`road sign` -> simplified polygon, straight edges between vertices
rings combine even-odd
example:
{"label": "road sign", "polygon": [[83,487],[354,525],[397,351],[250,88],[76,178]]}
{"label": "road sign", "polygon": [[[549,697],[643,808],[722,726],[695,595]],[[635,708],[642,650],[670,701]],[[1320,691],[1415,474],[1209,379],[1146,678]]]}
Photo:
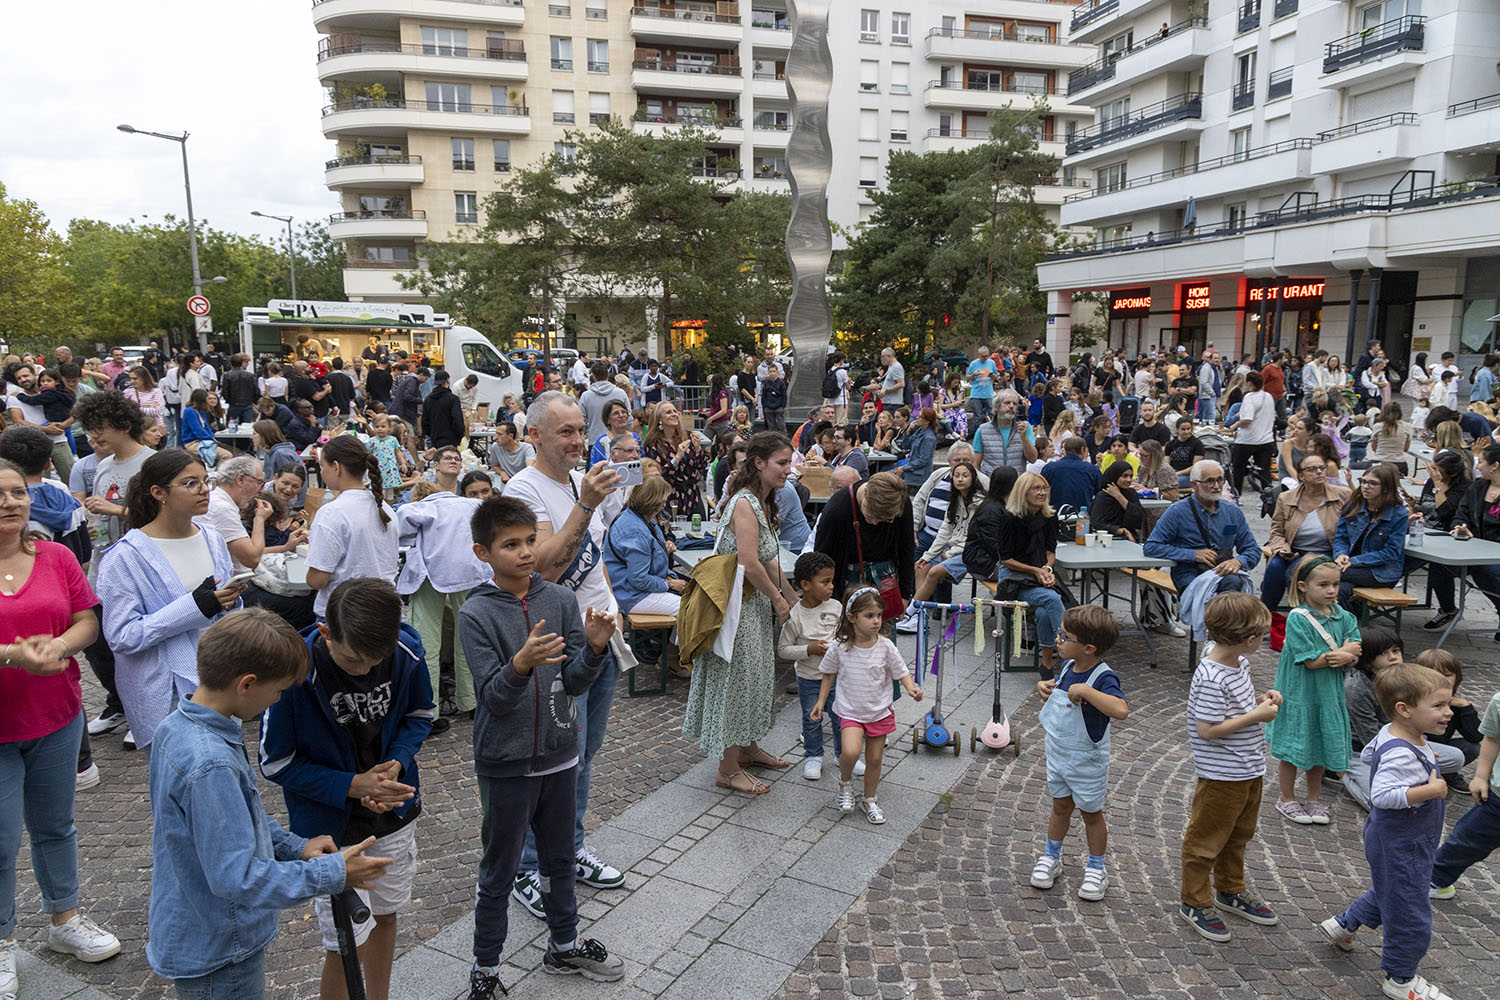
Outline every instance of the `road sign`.
{"label": "road sign", "polygon": [[195,316],[204,317],[209,315],[211,307],[208,299],[201,295],[193,295],[187,302],[188,311]]}
{"label": "road sign", "polygon": [[199,316],[195,321],[195,332],[200,333],[209,334],[213,332],[211,318],[207,316]]}

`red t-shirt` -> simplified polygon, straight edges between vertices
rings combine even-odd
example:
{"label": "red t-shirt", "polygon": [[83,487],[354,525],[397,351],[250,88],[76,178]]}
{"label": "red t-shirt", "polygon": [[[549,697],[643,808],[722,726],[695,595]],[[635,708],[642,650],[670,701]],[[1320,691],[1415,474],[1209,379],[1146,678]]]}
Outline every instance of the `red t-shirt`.
{"label": "red t-shirt", "polygon": [[[99,603],[74,555],[64,546],[47,541],[35,541],[36,559],[30,576],[15,595],[0,594],[0,647],[36,635],[61,636],[70,626],[73,613],[92,608]],[[24,741],[46,736],[69,724],[81,711],[80,671],[75,659],[70,658],[64,672],[43,678],[13,666],[0,669],[0,743]]]}

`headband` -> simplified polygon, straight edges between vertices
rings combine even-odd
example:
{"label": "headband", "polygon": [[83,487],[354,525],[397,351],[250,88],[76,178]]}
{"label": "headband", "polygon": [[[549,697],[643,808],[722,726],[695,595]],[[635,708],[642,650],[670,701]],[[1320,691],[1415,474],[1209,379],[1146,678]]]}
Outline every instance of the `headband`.
{"label": "headband", "polygon": [[1317,554],[1319,555],[1306,556],[1298,563],[1294,570],[1294,575],[1299,579],[1304,579],[1314,570],[1325,564],[1337,565],[1333,558],[1327,555]]}
{"label": "headband", "polygon": [[845,605],[846,610],[852,606],[856,599],[866,592],[879,595],[879,591],[873,587],[867,586],[855,590],[848,598]]}

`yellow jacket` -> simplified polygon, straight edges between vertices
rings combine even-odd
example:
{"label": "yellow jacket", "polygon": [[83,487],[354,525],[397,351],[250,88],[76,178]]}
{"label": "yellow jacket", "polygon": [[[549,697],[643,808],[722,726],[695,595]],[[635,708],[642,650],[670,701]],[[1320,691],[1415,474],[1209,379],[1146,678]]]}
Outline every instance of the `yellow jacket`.
{"label": "yellow jacket", "polygon": [[[679,657],[682,662],[693,661],[710,649],[722,626],[736,574],[738,557],[734,552],[704,558],[693,568],[688,585],[683,594],[677,620]],[[746,583],[745,594],[753,589]]]}

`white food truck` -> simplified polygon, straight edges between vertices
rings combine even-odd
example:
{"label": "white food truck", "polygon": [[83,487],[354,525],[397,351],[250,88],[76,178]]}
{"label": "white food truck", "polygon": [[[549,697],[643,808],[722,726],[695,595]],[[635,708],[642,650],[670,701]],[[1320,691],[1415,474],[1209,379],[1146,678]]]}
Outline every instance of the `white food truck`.
{"label": "white food truck", "polygon": [[383,348],[394,359],[396,351],[406,351],[410,359],[433,369],[442,368],[449,373],[454,390],[471,374],[478,376],[479,404],[489,403],[491,412],[498,412],[505,394],[521,395],[521,375],[487,337],[472,328],[454,325],[446,314],[437,314],[426,304],[273,300],[264,308],[243,308],[240,326],[240,350],[253,358],[258,372],[261,359],[272,358],[285,362],[320,356],[325,363],[340,356],[351,375],[367,348]]}

